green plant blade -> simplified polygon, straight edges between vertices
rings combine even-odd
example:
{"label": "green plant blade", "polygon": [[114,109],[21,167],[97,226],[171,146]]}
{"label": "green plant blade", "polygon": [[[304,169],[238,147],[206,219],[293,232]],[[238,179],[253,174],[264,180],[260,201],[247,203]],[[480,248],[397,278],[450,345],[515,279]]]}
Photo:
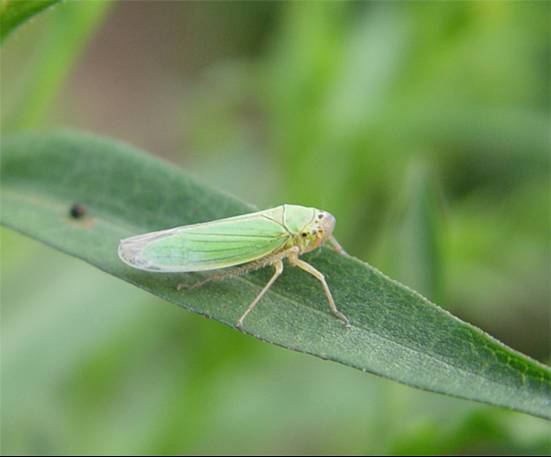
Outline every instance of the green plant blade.
{"label": "green plant blade", "polygon": [[[236,199],[198,183],[174,167],[159,161],[125,144],[80,133],[58,132],[54,133],[17,135],[5,140],[2,149],[1,194],[3,224],[86,261],[105,271],[185,308],[233,326],[244,309],[271,275],[272,271],[257,271],[246,276],[208,285],[198,289],[177,291],[175,286],[184,279],[179,274],[156,274],[137,271],[123,264],[116,255],[119,239],[134,234],[245,213],[254,209]],[[391,279],[360,260],[339,256],[328,248],[304,257],[325,274],[339,307],[351,320],[353,329],[347,330],[331,315],[322,291],[316,280],[300,270],[288,268],[245,323],[245,331],[264,341],[331,360],[423,389],[510,408],[546,418],[551,417],[551,372],[548,368],[505,346],[486,334],[434,305],[417,293]],[[70,218],[69,208],[78,202],[87,210],[84,218]]]}
{"label": "green plant blade", "polygon": [[61,0],[3,0],[0,4],[0,45],[9,34],[19,26],[36,14],[57,3]]}
{"label": "green plant blade", "polygon": [[48,27],[37,44],[37,51],[32,57],[32,68],[38,68],[40,77],[30,77],[25,83],[26,90],[14,106],[13,110],[3,113],[4,130],[12,131],[39,127],[44,125],[45,115],[53,100],[72,69],[74,63],[79,56],[95,30],[101,23],[111,5],[109,0],[96,0],[85,2],[66,2],[58,6],[49,19]]}

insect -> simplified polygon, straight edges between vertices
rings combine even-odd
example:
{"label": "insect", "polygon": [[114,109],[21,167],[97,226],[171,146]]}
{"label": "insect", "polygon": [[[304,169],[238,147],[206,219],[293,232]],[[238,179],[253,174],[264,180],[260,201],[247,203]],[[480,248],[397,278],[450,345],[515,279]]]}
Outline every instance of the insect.
{"label": "insect", "polygon": [[[271,209],[218,220],[148,233],[121,240],[118,251],[120,259],[133,268],[154,272],[200,272],[220,270],[206,279],[195,283],[190,287],[198,287],[211,280],[218,280],[243,274],[262,267],[273,266],[275,273],[238,320],[237,327],[242,329],[244,320],[282,273],[284,259],[312,275],[321,283],[332,313],[349,328],[348,318],[338,310],[323,274],[298,256],[318,248],[327,240],[340,254],[346,254],[333,235],[336,220],[330,213],[314,208],[286,204]],[[187,287],[180,284],[178,289]]]}

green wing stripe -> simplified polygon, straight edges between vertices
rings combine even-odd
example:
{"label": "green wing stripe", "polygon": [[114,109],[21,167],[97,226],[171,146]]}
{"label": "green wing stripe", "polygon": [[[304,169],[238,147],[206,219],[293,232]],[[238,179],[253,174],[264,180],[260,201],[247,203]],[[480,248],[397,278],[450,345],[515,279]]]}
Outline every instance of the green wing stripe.
{"label": "green wing stripe", "polygon": [[150,271],[178,272],[205,271],[229,267],[246,263],[262,258],[282,248],[290,236],[282,224],[258,214],[181,227],[142,235],[122,240],[119,253],[122,259],[133,267]]}
{"label": "green wing stripe", "polygon": [[278,249],[285,243],[285,239],[281,238],[252,243],[243,242],[237,245],[233,243],[229,246],[219,241],[212,243],[203,241],[197,242],[184,236],[179,236],[156,241],[144,249],[141,256],[144,262],[149,265],[149,269],[165,271],[203,271],[228,267],[249,262],[263,257]]}

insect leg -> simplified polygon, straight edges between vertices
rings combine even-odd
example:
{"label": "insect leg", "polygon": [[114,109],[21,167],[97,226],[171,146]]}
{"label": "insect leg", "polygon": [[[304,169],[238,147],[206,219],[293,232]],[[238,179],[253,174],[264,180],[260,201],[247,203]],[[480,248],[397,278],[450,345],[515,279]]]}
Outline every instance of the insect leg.
{"label": "insect leg", "polygon": [[189,285],[182,283],[180,283],[176,286],[178,290],[185,289],[195,289],[211,281],[220,281],[225,279],[244,275],[250,272],[273,264],[278,260],[280,260],[292,253],[298,253],[299,249],[296,247],[292,247],[292,248],[246,264],[226,269],[213,274],[202,280],[197,281]]}
{"label": "insect leg", "polygon": [[189,285],[184,283],[180,283],[176,285],[177,290],[188,289],[193,289],[198,288],[202,286],[206,283],[212,281],[220,281],[225,279],[229,277],[237,276],[241,274],[239,268],[233,268],[222,272],[212,274],[203,280],[199,280]]}
{"label": "insect leg", "polygon": [[347,328],[350,328],[350,323],[347,317],[338,310],[326,281],[324,275],[316,269],[311,265],[304,261],[298,258],[296,254],[289,256],[289,262],[293,265],[297,266],[305,271],[309,273],[319,280],[323,288],[329,303],[332,313],[339,319],[344,323]]}
{"label": "insect leg", "polygon": [[331,245],[336,252],[342,255],[349,256],[349,255],[340,244],[336,239],[334,236],[330,236],[328,240]]}
{"label": "insect leg", "polygon": [[279,277],[283,270],[283,263],[281,259],[277,259],[274,264],[275,271],[272,277],[266,285],[260,292],[239,319],[237,323],[237,327],[241,329],[243,326],[243,322],[247,315],[252,311],[259,301],[273,284],[278,277]]}

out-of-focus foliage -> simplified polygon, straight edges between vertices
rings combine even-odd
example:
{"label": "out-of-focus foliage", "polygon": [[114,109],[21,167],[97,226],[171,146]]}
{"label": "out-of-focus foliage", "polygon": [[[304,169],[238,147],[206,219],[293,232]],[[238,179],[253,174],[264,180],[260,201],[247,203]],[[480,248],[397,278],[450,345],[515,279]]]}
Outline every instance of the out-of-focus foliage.
{"label": "out-of-focus foliage", "polygon": [[0,43],[14,30],[33,16],[37,14],[60,1],[61,0],[2,0],[0,3]]}
{"label": "out-of-focus foliage", "polygon": [[[70,81],[65,83],[34,126],[60,124],[92,129],[152,149],[261,207],[289,201],[326,208],[338,216],[337,235],[348,250],[424,292],[509,345],[543,361],[549,361],[549,14],[548,2],[471,2],[118,2],[82,56]],[[262,344],[153,299],[85,265],[2,230],[2,452],[9,453],[101,452],[106,453],[253,453],[451,453],[549,454],[549,424],[527,416],[424,393]],[[37,46],[62,28],[61,9],[92,2],[66,2],[11,34],[2,51],[2,119],[36,102],[25,98],[41,74]],[[65,72],[62,44],[42,54]],[[26,125],[4,122],[3,132]]]}
{"label": "out-of-focus foliage", "polygon": [[[7,100],[2,103],[7,109],[2,110],[3,127],[8,130],[43,126],[49,123],[45,115],[63,84],[74,63],[79,57],[91,34],[103,17],[110,2],[103,0],[81,2],[69,2],[58,9],[51,11],[50,24],[43,30],[41,40],[36,44],[36,37],[28,46],[32,48],[32,58],[27,62],[16,61],[11,64],[9,57],[2,71],[9,79],[16,80],[17,84],[7,90]],[[20,3],[16,2],[8,3],[12,8]]]}

